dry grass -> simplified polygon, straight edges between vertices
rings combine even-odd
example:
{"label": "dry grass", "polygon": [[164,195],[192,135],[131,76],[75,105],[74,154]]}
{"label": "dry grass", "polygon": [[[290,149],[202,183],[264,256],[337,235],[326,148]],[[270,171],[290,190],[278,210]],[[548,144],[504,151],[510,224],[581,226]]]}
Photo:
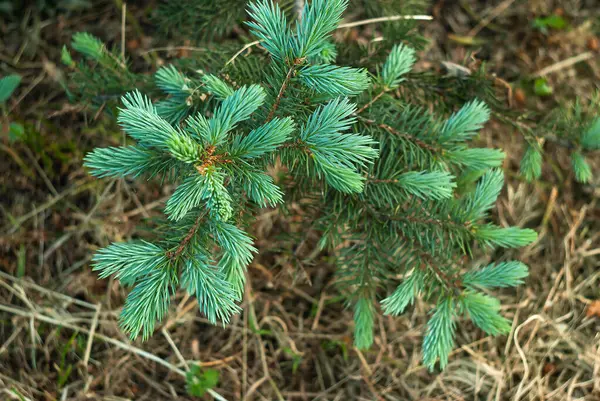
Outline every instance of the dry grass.
{"label": "dry grass", "polygon": [[[466,321],[458,324],[457,347],[445,372],[431,374],[420,364],[420,347],[428,305],[419,303],[401,318],[380,318],[374,345],[367,353],[353,349],[350,336],[352,317],[330,288],[333,269],[326,256],[315,252],[315,233],[303,233],[303,223],[288,220],[275,211],[264,211],[253,228],[259,249],[278,244],[282,251],[262,252],[250,268],[244,310],[228,327],[213,327],[199,315],[194,299],[177,293],[168,319],[146,343],[129,341],[117,328],[117,317],[127,291],[111,280],[98,281],[87,264],[94,249],[110,240],[127,239],[142,218],[157,214],[168,190],[152,186],[132,187],[124,181],[100,182],[86,176],[80,165],[81,154],[75,151],[68,160],[55,160],[49,169],[29,146],[5,146],[0,181],[3,216],[14,216],[2,223],[0,253],[0,400],[124,400],[191,399],[185,392],[185,373],[193,363],[219,370],[221,380],[215,391],[228,400],[600,400],[600,316],[589,313],[589,304],[600,299],[600,191],[598,186],[577,186],[568,172],[568,162],[564,150],[550,148],[552,157],[539,184],[523,184],[516,176],[522,143],[503,127],[491,124],[481,141],[506,150],[509,179],[495,217],[501,224],[527,226],[541,233],[537,242],[524,249],[490,255],[497,259],[518,257],[532,268],[526,286],[501,294],[505,315],[514,322],[507,337],[489,338]],[[475,26],[487,42],[481,55],[490,58],[490,70],[512,83],[554,64],[583,54],[593,31],[590,21],[595,11],[576,1],[497,2],[485,8],[472,2],[475,12],[495,17],[473,21],[458,5],[446,8],[426,30],[433,43],[423,57],[432,62],[446,60],[461,63],[466,54],[466,48],[448,40],[447,32],[466,36]],[[589,96],[591,86],[600,79],[597,55],[590,59],[552,71],[547,77],[561,97]],[[526,23],[535,6],[573,10],[574,29],[545,39],[531,32]],[[31,65],[19,60],[33,94],[39,89],[49,101],[58,95],[47,64]],[[36,127],[51,138],[78,143],[78,134],[57,127],[82,126],[76,114],[65,113],[46,126],[39,122]],[[43,104],[27,95],[11,106],[28,118],[44,113]],[[529,97],[527,107],[546,108],[549,102]],[[302,233],[302,244],[294,244],[284,234]],[[15,58],[20,46],[5,48]],[[489,24],[504,33],[497,39]],[[506,28],[526,24],[512,33]],[[600,171],[600,160],[594,160],[595,171]],[[121,23],[115,14],[114,28]]]}

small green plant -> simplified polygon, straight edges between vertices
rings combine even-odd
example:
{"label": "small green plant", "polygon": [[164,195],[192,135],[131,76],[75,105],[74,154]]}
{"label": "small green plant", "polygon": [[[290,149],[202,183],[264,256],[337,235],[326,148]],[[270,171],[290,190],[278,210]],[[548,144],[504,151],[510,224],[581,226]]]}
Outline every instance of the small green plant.
{"label": "small green plant", "polygon": [[[21,81],[21,75],[14,74],[1,78],[0,79],[0,108],[3,117],[0,121],[0,132],[4,131],[3,124],[4,126],[4,120],[7,116],[6,103],[11,96],[18,87]],[[12,121],[8,123],[8,136],[10,143],[21,139],[24,135],[24,128],[21,123]]]}
{"label": "small green plant", "polygon": [[216,387],[219,381],[219,371],[212,369],[203,369],[194,363],[186,374],[186,390],[188,394],[197,397],[202,397],[206,393]]}
{"label": "small green plant", "polygon": [[559,15],[553,14],[549,16],[535,18],[532,24],[533,28],[537,29],[543,33],[548,35],[549,29],[562,30],[568,27],[568,24],[564,17]]}
{"label": "small green plant", "polygon": [[540,178],[542,171],[544,144],[548,141],[566,148],[570,151],[571,163],[576,182],[587,183],[592,179],[592,170],[586,159],[586,153],[591,155],[600,150],[600,118],[597,113],[600,108],[600,94],[596,94],[593,100],[587,106],[578,100],[572,104],[561,106],[550,112],[542,122],[533,131],[529,133],[531,137],[521,162],[521,172],[526,179],[530,181]]}
{"label": "small green plant", "polygon": [[[314,0],[305,4],[300,21],[292,27],[279,7],[268,0],[249,3],[250,30],[268,53],[271,62],[226,67],[245,69],[234,83],[228,74],[189,76],[172,67],[164,67],[155,74],[156,85],[166,96],[156,103],[137,90],[124,95],[118,121],[134,143],[127,146],[96,149],[85,157],[85,163],[95,177],[147,177],[178,183],[165,208],[166,221],[157,227],[157,240],[114,243],[96,252],[93,265],[102,278],[112,275],[125,285],[133,286],[120,317],[121,327],[132,336],[150,337],[157,322],[167,315],[171,296],[178,286],[197,297],[200,309],[210,321],[227,323],[243,297],[246,269],[256,252],[247,229],[259,207],[276,207],[295,195],[314,199],[314,227],[323,234],[319,246],[336,257],[339,289],[348,306],[354,309],[354,344],[361,349],[371,347],[378,303],[384,314],[399,315],[419,297],[433,304],[423,343],[424,363],[432,370],[438,360],[443,369],[454,344],[455,320],[464,315],[484,331],[494,335],[508,332],[509,322],[500,315],[500,303],[488,293],[491,289],[517,286],[527,275],[527,266],[515,260],[474,267],[470,261],[476,245],[484,249],[522,247],[537,238],[533,230],[496,226],[488,218],[505,181],[500,167],[505,156],[501,150],[469,147],[469,143],[489,119],[490,111],[484,103],[473,98],[449,115],[437,115],[419,106],[410,105],[398,93],[417,58],[413,49],[402,44],[393,47],[384,63],[371,69],[333,65],[336,51],[330,35],[340,22],[347,0]],[[284,167],[276,180],[266,172],[278,162]],[[459,190],[456,182],[471,183]]]}
{"label": "small green plant", "polygon": [[110,49],[98,38],[88,33],[82,32],[73,35],[71,47],[74,51],[83,56],[82,60],[77,62],[73,59],[68,48],[63,46],[61,56],[61,60],[71,73],[68,82],[61,82],[70,100],[77,101],[93,107],[99,107],[106,104],[113,106],[120,99],[121,94],[140,86],[144,86],[147,80],[144,75],[133,73],[130,69],[128,63],[116,49]]}
{"label": "small green plant", "polygon": [[6,102],[10,97],[19,85],[21,81],[21,76],[14,74],[13,75],[9,75],[0,79],[0,104]]}

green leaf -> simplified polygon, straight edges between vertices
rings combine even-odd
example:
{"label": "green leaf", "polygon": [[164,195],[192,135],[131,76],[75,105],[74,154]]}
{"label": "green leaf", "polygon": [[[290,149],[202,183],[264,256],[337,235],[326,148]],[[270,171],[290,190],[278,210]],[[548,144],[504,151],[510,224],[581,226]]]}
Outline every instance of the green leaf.
{"label": "green leaf", "polygon": [[68,67],[73,67],[76,65],[75,64],[68,49],[64,44],[61,51],[61,62]]}
{"label": "green leaf", "polygon": [[83,165],[91,169],[90,174],[97,177],[123,177],[129,175],[136,177],[145,174],[152,176],[163,173],[168,173],[173,166],[172,161],[151,150],[137,146],[96,148],[85,156]]}
{"label": "green leaf", "polygon": [[541,78],[537,78],[534,82],[534,92],[537,96],[544,97],[550,96],[553,92],[553,89],[549,84],[545,78],[539,77]]}
{"label": "green leaf", "polygon": [[16,278],[20,278],[24,277],[26,268],[26,261],[27,263],[26,254],[26,248],[24,244],[21,244],[17,253],[17,265]]}
{"label": "green leaf", "polygon": [[222,256],[219,262],[219,267],[223,270],[227,280],[232,284],[238,301],[243,294],[244,288],[246,268],[253,259],[253,254],[258,251],[252,244],[252,239],[242,230],[234,225],[220,221],[210,221],[210,231],[216,243],[222,250]]}
{"label": "green leaf", "polygon": [[346,98],[340,97],[332,100],[325,105],[319,106],[309,117],[306,123],[302,126],[300,135],[302,140],[307,141],[311,139],[314,135],[333,134],[348,130],[357,119],[352,116],[356,109],[356,105],[352,103]]}
{"label": "green leaf", "polygon": [[9,99],[15,90],[19,85],[21,81],[21,77],[16,74],[12,74],[14,75],[9,75],[0,79],[0,103],[2,103]]}
{"label": "green leaf", "polygon": [[203,151],[201,144],[196,141],[188,134],[180,131],[177,135],[171,135],[168,141],[166,141],[166,145],[169,151],[174,158],[182,162],[189,164],[194,164],[200,162]]}
{"label": "green leaf", "polygon": [[278,204],[283,203],[283,193],[277,185],[273,181],[272,177],[264,173],[255,171],[245,171],[244,174],[243,187],[250,199],[262,207],[270,206],[274,207]]}
{"label": "green leaf", "polygon": [[356,119],[352,116],[356,106],[349,102],[347,98],[336,98],[324,106],[320,106],[308,119],[300,131],[300,138],[308,146],[319,177],[323,176],[332,187],[343,192],[361,192],[364,186],[364,177],[356,171],[355,165],[364,166],[371,163],[377,155],[377,151],[372,147],[375,142],[370,137],[353,134],[341,134],[341,132],[347,130]]}
{"label": "green leaf", "polygon": [[295,353],[291,348],[287,347],[286,346],[283,350],[285,354],[291,357],[292,361],[292,374],[296,373],[302,361],[302,355],[300,354]]}
{"label": "green leaf", "polygon": [[179,131],[159,115],[155,107],[148,97],[136,90],[125,95],[122,99],[125,108],[120,109],[120,113],[118,117],[118,121],[127,133],[141,144],[150,147],[154,147],[162,150],[169,151],[168,144],[172,137],[180,135]]}
{"label": "green leaf", "polygon": [[545,33],[547,32],[547,28],[551,28],[557,30],[562,30],[566,28],[568,24],[566,20],[561,16],[555,14],[545,17],[541,17],[535,18],[532,24],[534,28],[538,29]]}
{"label": "green leaf", "polygon": [[470,170],[483,170],[495,167],[500,167],[505,159],[505,153],[502,151],[497,149],[483,148],[465,148],[461,149],[450,150],[445,153],[446,158],[450,161],[458,165],[461,165]]}
{"label": "green leaf", "polygon": [[12,143],[19,142],[25,138],[25,130],[23,125],[19,123],[13,122],[12,121],[9,125],[9,142]]}
{"label": "green leaf", "polygon": [[224,185],[225,175],[213,167],[208,169],[202,174],[195,173],[185,179],[183,183],[177,187],[175,191],[167,202],[165,212],[171,220],[178,221],[185,217],[190,210],[200,205],[202,201],[206,201],[206,206],[213,218],[225,221],[231,217],[232,212],[231,197]]}
{"label": "green leaf", "polygon": [[196,397],[202,397],[209,390],[213,389],[218,385],[220,374],[218,370],[212,369],[203,369],[198,365],[194,364],[186,374],[186,390],[189,395]]}
{"label": "green leaf", "polygon": [[317,172],[319,178],[324,177],[327,183],[337,190],[346,193],[359,193],[363,191],[364,187],[364,177],[357,172],[339,163],[332,162],[321,154],[313,152],[313,158]]}
{"label": "green leaf", "polygon": [[228,132],[236,127],[237,124],[249,118],[251,114],[263,104],[266,95],[263,89],[257,85],[243,86],[235,91],[232,95],[226,98],[220,105],[215,112],[212,118],[208,122],[208,131],[207,140],[209,145],[216,146],[222,143],[225,139]]}
{"label": "green leaf", "polygon": [[485,216],[486,212],[493,207],[499,195],[504,183],[504,175],[501,169],[492,169],[483,176],[477,185],[475,190],[462,198],[457,204],[457,212],[463,215],[464,221],[470,221],[477,220]]}
{"label": "green leaf", "polygon": [[421,199],[435,199],[437,200],[449,198],[453,195],[453,190],[456,186],[453,175],[445,171],[434,171],[428,172],[424,171],[418,172],[412,171],[400,175],[397,180],[397,185],[409,193]]}

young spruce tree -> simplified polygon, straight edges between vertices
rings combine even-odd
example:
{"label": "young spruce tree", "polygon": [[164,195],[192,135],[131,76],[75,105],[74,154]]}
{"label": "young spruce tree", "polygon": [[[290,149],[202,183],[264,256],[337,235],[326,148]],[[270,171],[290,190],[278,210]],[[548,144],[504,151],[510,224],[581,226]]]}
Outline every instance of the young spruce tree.
{"label": "young spruce tree", "polygon": [[[337,256],[339,288],[354,311],[355,345],[363,349],[371,346],[378,299],[384,314],[399,315],[419,296],[434,304],[423,342],[423,360],[431,370],[438,359],[443,369],[454,344],[455,321],[463,314],[484,331],[493,335],[508,332],[509,322],[500,315],[499,300],[489,295],[489,289],[516,286],[528,275],[526,266],[515,260],[474,267],[467,261],[475,247],[522,247],[537,238],[533,231],[514,227],[503,228],[489,222],[489,214],[503,186],[502,151],[467,146],[489,118],[489,109],[475,98],[445,119],[404,101],[397,90],[416,61],[415,51],[404,45],[395,46],[378,72],[334,64],[335,46],[330,38],[347,5],[347,0],[314,0],[306,3],[300,20],[292,27],[279,7],[270,0],[261,0],[248,4],[249,28],[270,55],[270,66],[256,74],[256,82],[240,84],[209,73],[198,78],[185,76],[174,67],[164,67],[156,73],[156,85],[169,96],[156,104],[137,90],[124,96],[118,120],[135,145],[96,149],[85,157],[85,164],[96,177],[137,177],[158,178],[179,183],[164,208],[168,221],[163,236],[153,242],[139,241],[114,243],[96,253],[93,265],[102,278],[112,275],[132,287],[120,317],[121,326],[134,338],[151,336],[156,322],[167,315],[170,297],[178,286],[197,298],[201,311],[212,322],[229,322],[243,296],[246,269],[257,251],[245,229],[255,207],[274,207],[284,202],[284,189],[289,188],[317,199],[315,225],[322,233],[321,247]],[[276,162],[283,164],[288,177],[276,183],[266,170]],[[478,181],[471,191],[457,191],[457,181],[478,176]]]}

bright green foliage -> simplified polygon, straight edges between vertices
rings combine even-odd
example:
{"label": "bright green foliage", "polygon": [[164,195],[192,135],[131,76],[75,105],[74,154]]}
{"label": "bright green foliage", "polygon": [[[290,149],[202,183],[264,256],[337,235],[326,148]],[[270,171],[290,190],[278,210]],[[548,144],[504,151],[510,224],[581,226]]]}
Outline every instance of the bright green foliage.
{"label": "bright green foliage", "polygon": [[217,77],[211,74],[207,74],[202,77],[202,81],[205,85],[208,92],[214,95],[218,100],[223,100],[232,95],[234,91],[229,85]]}
{"label": "bright green foliage", "polygon": [[92,59],[97,60],[101,59],[104,55],[104,44],[97,38],[90,34],[86,32],[80,32],[73,35],[73,40],[72,45],[73,49],[82,54]]}
{"label": "bright green foliage", "polygon": [[212,369],[203,369],[198,365],[194,364],[186,374],[186,389],[189,395],[196,397],[202,397],[207,392],[217,386],[220,374],[218,370]]}
{"label": "bright green foliage", "polygon": [[432,316],[429,321],[423,343],[423,362],[429,369],[433,369],[438,358],[441,370],[448,364],[448,356],[454,345],[454,341],[455,323],[454,319],[455,311],[455,302],[453,298],[449,297],[441,300],[437,305]]}
{"label": "bright green foliage", "polygon": [[193,45],[198,41],[209,41],[223,37],[229,34],[245,17],[244,7],[246,0],[159,0],[151,7],[154,11],[151,21],[158,29],[157,37],[165,36],[179,42],[183,40],[191,40]]}
{"label": "bright green foliage", "polygon": [[370,138],[361,135],[351,134],[343,134],[355,120],[352,116],[355,110],[355,105],[350,103],[346,98],[336,98],[324,106],[320,106],[309,118],[306,124],[300,128],[300,138],[307,147],[315,163],[315,167],[319,176],[323,175],[329,184],[340,191],[349,193],[362,191],[364,178],[355,171],[355,165],[366,166],[377,156],[377,152],[372,147],[374,141]]}
{"label": "bright green foliage", "polygon": [[584,132],[581,139],[581,143],[584,149],[593,150],[600,149],[600,117],[597,117]]}
{"label": "bright green foliage", "polygon": [[[531,130],[530,135],[538,138],[527,147],[521,162],[521,172],[529,182],[541,176],[542,166],[542,156],[545,148],[538,143],[550,143],[570,149],[571,165],[576,182],[587,183],[593,179],[593,173],[591,167],[586,160],[586,157],[595,157],[594,152],[600,149],[600,117],[597,116],[600,109],[600,91],[591,98],[590,104],[583,104],[578,99],[572,104],[559,107],[547,114],[535,131]],[[554,148],[551,152],[557,152]]]}
{"label": "bright green foliage", "polygon": [[174,67],[172,66],[167,66],[158,70],[155,75],[155,80],[158,87],[167,94],[177,96],[191,92],[188,86],[189,80]]}
{"label": "bright green foliage", "polygon": [[527,245],[534,241],[538,237],[534,230],[526,229],[522,229],[515,227],[502,228],[489,224],[480,226],[475,230],[479,241],[488,246],[496,246],[510,248],[522,247]]}
{"label": "bright green foliage", "polygon": [[367,71],[363,69],[356,69],[348,67],[340,67],[328,64],[323,64],[319,65],[310,65],[299,70],[297,76],[307,87],[312,88],[317,92],[329,94],[333,96],[341,95],[345,96],[356,95],[364,91],[369,86],[369,80],[367,76]]}
{"label": "bright green foliage", "polygon": [[389,297],[384,299],[381,303],[385,314],[389,314],[395,316],[402,314],[408,305],[412,304],[418,292],[423,286],[424,275],[422,271],[415,269],[408,278],[405,278],[402,282]]}
{"label": "bright green foliage", "polygon": [[12,94],[16,88],[17,88],[21,81],[21,76],[14,74],[13,75],[9,75],[0,79],[0,103],[5,102]]}
{"label": "bright green foliage", "polygon": [[462,281],[464,285],[474,288],[497,288],[514,287],[523,283],[523,279],[528,276],[528,269],[523,263],[516,261],[510,261],[497,264],[491,264],[478,270],[471,270],[462,276]]}
{"label": "bright green foliage", "polygon": [[577,181],[583,183],[587,183],[591,179],[592,175],[591,169],[589,165],[586,161],[583,155],[579,152],[575,152],[571,154],[571,158],[573,170]]}
{"label": "bright green foliage", "polygon": [[458,165],[464,166],[465,169],[470,170],[485,170],[494,167],[500,167],[504,161],[505,155],[501,150],[485,148],[462,148],[458,147],[454,150],[450,150],[446,155],[449,160]]}
{"label": "bright green foliage", "polygon": [[280,62],[285,61],[290,55],[291,36],[285,16],[277,4],[267,0],[260,1],[249,3],[248,12],[253,21],[247,23],[251,29],[251,33],[257,37],[262,41],[262,45],[271,55],[276,60]]}
{"label": "bright green foliage", "polygon": [[208,261],[202,258],[200,253],[197,257],[187,261],[183,269],[182,278],[182,286],[189,294],[197,297],[200,308],[203,313],[211,323],[215,324],[217,320],[227,323],[231,315],[237,313],[241,310],[235,303],[236,299],[232,291],[230,282],[226,280],[223,272],[215,266],[211,266]]}
{"label": "bright green foliage", "polygon": [[542,172],[542,154],[536,146],[532,145],[528,145],[522,160],[520,168],[521,172],[528,181],[531,181],[540,177]]}
{"label": "bright green foliage", "polygon": [[[141,333],[143,339],[147,339],[152,333],[156,322],[161,320],[167,314],[170,301],[170,297],[174,291],[174,287],[177,282],[177,280],[169,266],[163,265],[152,270],[144,276],[137,278],[135,287],[128,296],[120,316],[119,322],[124,331],[128,332],[133,340]],[[101,269],[102,262],[99,262],[96,266]]]}
{"label": "bright green foliage", "polygon": [[64,45],[61,50],[61,62],[68,67],[74,68],[75,64],[70,54],[66,45]]}
{"label": "bright green foliage", "polygon": [[146,75],[137,75],[130,71],[126,60],[122,59],[119,51],[110,49],[98,38],[88,33],[75,33],[72,39],[71,48],[84,57],[82,61],[76,62],[71,55],[68,48],[64,46],[61,53],[61,60],[70,70],[69,82],[63,85],[70,99],[75,100],[98,107],[104,107],[108,103],[111,107],[116,105],[113,101],[118,99],[122,94],[139,87],[145,87],[148,82]]}
{"label": "bright green foliage", "polygon": [[105,278],[111,275],[123,282],[128,283],[132,283],[156,269],[162,267],[168,262],[163,249],[156,245],[146,242],[137,243],[133,242],[131,243],[114,243],[98,251],[94,256],[93,261],[95,265],[94,270],[100,271],[99,277]]}
{"label": "bright green foliage", "polygon": [[487,333],[492,335],[505,334],[510,330],[510,322],[499,314],[500,308],[500,302],[495,298],[483,294],[471,292],[466,292],[460,301],[461,305],[468,314],[473,323]]}
{"label": "bright green foliage", "polygon": [[488,120],[490,115],[490,110],[483,102],[477,101],[472,101],[463,106],[459,111],[450,116],[441,129],[441,134],[439,138],[439,142],[462,142],[471,139],[482,127]]}
{"label": "bright green foliage", "polygon": [[387,61],[384,63],[381,75],[382,82],[388,89],[396,89],[404,79],[402,76],[409,72],[416,60],[415,53],[413,49],[403,45],[396,45],[391,50]]}
{"label": "bright green foliage", "polygon": [[348,3],[348,0],[314,0],[310,2],[306,2],[302,14],[302,18],[298,23],[292,44],[294,51],[294,56],[297,58],[312,57],[317,55],[323,48],[332,32],[337,26],[341,20],[342,15]]}
{"label": "bright green foliage", "polygon": [[258,128],[253,130],[246,137],[236,136],[232,149],[231,155],[243,158],[250,159],[257,158],[274,151],[286,141],[290,139],[291,135],[295,128],[294,122],[291,118],[287,117],[282,119],[276,118]]}
{"label": "bright green foliage", "polygon": [[91,170],[91,174],[98,177],[120,177],[129,175],[135,177],[143,174],[153,177],[167,172],[172,166],[171,160],[160,153],[146,148],[135,146],[125,146],[121,147],[97,148],[91,153],[86,156],[86,164]]}
{"label": "bright green foliage", "polygon": [[[308,198],[317,212],[310,225],[323,236],[318,244],[335,258],[338,288],[354,311],[355,346],[366,349],[372,344],[379,299],[384,313],[397,317],[419,298],[435,306],[430,317],[423,343],[423,361],[430,369],[447,364],[457,320],[467,318],[489,334],[505,333],[507,325],[494,298],[477,292],[485,289],[517,286],[527,275],[527,267],[512,260],[474,269],[469,260],[475,249],[525,246],[536,239],[535,231],[516,227],[501,227],[490,222],[490,213],[504,185],[502,150],[469,147],[491,115],[485,102],[472,98],[451,109],[426,108],[410,104],[410,71],[416,60],[416,51],[405,45],[393,46],[387,58],[365,69],[332,64],[338,51],[331,37],[347,4],[345,0],[306,0],[301,20],[291,25],[278,5],[269,0],[259,0],[248,5],[249,27],[266,51],[240,57],[219,71],[204,69],[199,78],[171,66],[159,69],[154,82],[164,95],[156,104],[138,90],[126,94],[117,120],[135,144],[95,150],[86,156],[85,163],[95,177],[168,177],[176,186],[164,209],[167,220],[154,242],[115,243],[97,252],[93,264],[103,277],[113,275],[133,287],[120,320],[134,338],[140,331],[146,338],[168,310],[169,297],[178,286],[197,298],[202,313],[212,322],[227,322],[240,308],[235,304],[243,298],[246,270],[257,251],[247,230],[257,207],[275,207],[284,202]],[[85,36],[87,45],[78,49],[100,58],[107,50]],[[596,133],[591,125],[586,138],[585,143],[594,143]],[[276,178],[267,173],[274,164],[281,165]]]}
{"label": "bright green foliage", "polygon": [[367,349],[372,345],[373,339],[374,317],[374,305],[373,301],[360,296],[354,307],[355,337],[355,346],[360,349]]}

